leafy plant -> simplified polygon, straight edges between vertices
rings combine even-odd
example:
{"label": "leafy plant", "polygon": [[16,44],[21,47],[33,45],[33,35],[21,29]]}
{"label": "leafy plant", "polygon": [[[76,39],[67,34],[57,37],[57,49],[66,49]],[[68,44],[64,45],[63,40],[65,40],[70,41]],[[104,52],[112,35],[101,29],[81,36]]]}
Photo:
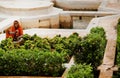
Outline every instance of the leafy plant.
{"label": "leafy plant", "polygon": [[116,51],[117,55],[116,53],[116,62],[119,68],[117,72],[114,72],[114,74],[113,78],[119,78],[120,76],[120,19],[118,20],[117,31],[117,45],[116,49],[117,47]]}
{"label": "leafy plant", "polygon": [[73,66],[72,66],[68,72],[67,77],[68,78],[93,78],[92,68],[91,65],[81,64],[77,64]]}
{"label": "leafy plant", "polygon": [[16,48],[15,47],[13,41],[12,43],[12,38],[7,38],[6,40],[2,40],[0,46],[0,48],[4,49],[6,51],[12,49]]}
{"label": "leafy plant", "polygon": [[14,44],[10,38],[3,40],[0,44],[0,75],[29,75],[54,76],[60,76],[64,69],[64,67],[62,67],[62,64],[69,61],[71,57],[71,56],[75,55],[75,59],[78,64],[80,63],[84,65],[85,62],[87,65],[91,64],[94,73],[96,71],[96,67],[101,63],[101,61],[104,51],[106,43],[104,28],[98,28],[98,27],[92,29],[90,34],[83,38],[80,37],[79,34],[75,32],[68,37],[61,37],[61,35],[57,35],[53,38],[52,39],[48,38],[42,38],[37,36],[36,34],[32,36],[25,34],[23,36],[23,42],[20,44]]}
{"label": "leafy plant", "polygon": [[103,56],[106,44],[106,41],[105,32],[103,28],[95,27],[97,28],[92,28],[90,34],[89,34],[85,37],[84,37],[80,43],[79,51],[77,53],[76,51],[75,58],[76,63],[81,63],[84,64],[82,63],[91,64],[93,68],[94,76],[96,76],[97,72],[96,73],[97,69],[97,65],[98,67],[101,63]]}
{"label": "leafy plant", "polygon": [[55,52],[54,53],[48,52],[43,52],[36,49],[31,50],[19,49],[15,49],[7,52],[0,52],[1,53],[0,56],[0,75],[35,75],[46,76],[44,75],[49,76],[60,76],[62,72],[63,72],[65,68],[61,66],[63,65],[62,64],[64,60],[64,54],[59,53]]}
{"label": "leafy plant", "polygon": [[14,44],[10,38],[3,40],[0,44],[0,75],[30,75],[53,76],[60,76],[64,69],[64,67],[62,67],[62,65],[64,62],[68,62],[73,54],[76,50],[75,48],[78,48],[77,44],[78,45],[81,39],[80,38],[77,33],[73,33],[75,34],[72,34],[68,37],[62,37],[59,35],[57,35],[53,38],[52,39],[48,38],[43,38],[39,37],[35,34],[36,35],[31,36],[27,34],[24,34],[23,37],[23,42],[20,44]]}

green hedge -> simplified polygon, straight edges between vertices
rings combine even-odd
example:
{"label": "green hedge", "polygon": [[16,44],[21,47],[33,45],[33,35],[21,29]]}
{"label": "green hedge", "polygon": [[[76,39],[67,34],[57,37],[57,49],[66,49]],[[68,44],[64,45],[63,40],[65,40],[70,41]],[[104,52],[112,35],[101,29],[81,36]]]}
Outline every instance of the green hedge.
{"label": "green hedge", "polygon": [[11,38],[6,39],[1,42],[0,44],[0,48],[6,51],[8,51],[16,49],[27,49],[25,50],[32,49],[38,49],[38,50],[46,52],[47,51],[52,52],[56,51],[54,52],[62,53],[66,54],[65,58],[66,58],[65,62],[69,62],[69,61],[71,57],[76,51],[77,49],[78,51],[79,46],[78,48],[79,43],[80,45],[81,37],[79,37],[78,33],[74,33],[72,34],[68,37],[61,37],[61,35],[57,35],[53,38],[43,38],[39,37],[35,34],[36,35],[31,36],[27,34],[24,34],[23,37],[23,42],[22,42],[19,44],[15,44],[13,43]]}
{"label": "green hedge", "polygon": [[64,61],[64,54],[55,52],[54,53],[48,52],[43,52],[36,49],[35,51],[35,49],[31,50],[19,49],[15,49],[13,50],[9,50],[11,51],[4,52],[4,50],[1,50],[0,55],[0,75],[33,75],[48,76],[60,76],[63,72],[65,68],[62,65],[62,64]]}
{"label": "green hedge", "polygon": [[80,50],[75,54],[75,61],[76,63],[80,63],[84,64],[82,63],[90,64],[92,65],[94,74],[95,77],[93,78],[97,78],[99,71],[98,73],[97,68],[102,62],[103,57],[106,45],[106,41],[107,42],[104,29],[101,27],[96,27],[91,29],[90,34],[89,34],[83,38],[82,38],[79,48],[80,46]]}
{"label": "green hedge", "polygon": [[81,64],[75,64],[77,65],[73,65],[70,69],[68,73],[67,78],[93,78],[92,69],[91,65]]}
{"label": "green hedge", "polygon": [[62,37],[59,35],[57,35],[53,38],[43,38],[39,37],[36,35],[31,36],[27,34],[23,35],[23,42],[22,42],[19,44],[15,44],[13,43],[11,38],[6,39],[1,42],[0,45],[0,75],[32,75],[49,76],[60,76],[63,72],[65,68],[61,66],[63,65],[62,64],[67,62],[69,61],[71,57],[78,48],[78,46],[77,46],[81,40],[81,39],[77,33],[73,33],[68,37]]}

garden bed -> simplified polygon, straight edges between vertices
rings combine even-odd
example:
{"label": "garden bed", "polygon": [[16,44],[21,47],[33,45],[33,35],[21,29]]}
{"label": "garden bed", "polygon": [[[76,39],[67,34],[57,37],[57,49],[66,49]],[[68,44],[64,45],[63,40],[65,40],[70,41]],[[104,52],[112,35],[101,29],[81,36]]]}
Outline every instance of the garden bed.
{"label": "garden bed", "polygon": [[0,46],[0,67],[0,75],[2,76],[6,75],[4,76],[44,76],[48,77],[52,76],[54,77],[58,77],[62,76],[63,72],[64,72],[65,68],[63,65],[64,63],[68,63],[70,61],[71,57],[75,51],[74,50],[76,47],[77,41],[78,43],[81,39],[78,35],[77,33],[73,33],[68,37],[62,37],[59,35],[57,35],[53,38],[52,39],[48,38],[43,38],[39,37],[36,35],[31,36],[26,34],[24,35],[23,36],[23,42],[22,42],[19,44],[15,44],[12,42],[12,38],[4,39],[6,40],[1,41]]}
{"label": "garden bed", "polygon": [[61,35],[56,35],[55,37],[51,38],[43,38],[39,37],[36,35],[31,36],[26,34],[23,37],[23,42],[19,44],[15,44],[13,43],[11,38],[1,41],[0,46],[0,69],[0,73],[1,77],[7,77],[11,76],[16,77],[34,77],[34,76],[39,78],[40,77],[50,77],[57,78],[62,76],[63,78],[64,76],[63,72],[68,73],[66,72],[68,69],[65,70],[65,68],[64,63],[68,63],[73,55],[74,55],[75,60],[75,64],[84,64],[85,63],[92,66],[92,73],[93,75],[98,77],[98,73],[94,73],[97,71],[97,66],[101,64],[101,60],[102,60],[106,44],[105,33],[103,28],[96,27],[91,30],[90,34],[82,38],[80,37],[78,33],[74,33],[72,34],[68,37],[61,37]]}

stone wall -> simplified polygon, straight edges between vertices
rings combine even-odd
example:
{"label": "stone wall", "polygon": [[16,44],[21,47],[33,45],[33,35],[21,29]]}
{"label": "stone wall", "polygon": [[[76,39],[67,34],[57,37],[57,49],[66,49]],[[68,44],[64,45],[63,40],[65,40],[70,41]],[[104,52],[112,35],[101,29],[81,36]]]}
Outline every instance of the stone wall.
{"label": "stone wall", "polygon": [[21,20],[21,23],[24,29],[33,28],[59,28],[59,14],[55,14],[57,15],[52,15],[44,17],[40,17],[30,18],[23,18],[19,19]]}
{"label": "stone wall", "polygon": [[64,14],[60,14],[60,27],[63,28],[72,28],[72,23],[73,19],[72,21],[70,14],[66,14],[68,13]]}
{"label": "stone wall", "polygon": [[96,11],[99,6],[101,2],[102,1],[95,1],[89,0],[91,1],[86,0],[88,1],[82,0],[56,0],[55,3],[56,6],[61,8],[65,10],[87,10],[91,9],[94,10],[95,9]]}

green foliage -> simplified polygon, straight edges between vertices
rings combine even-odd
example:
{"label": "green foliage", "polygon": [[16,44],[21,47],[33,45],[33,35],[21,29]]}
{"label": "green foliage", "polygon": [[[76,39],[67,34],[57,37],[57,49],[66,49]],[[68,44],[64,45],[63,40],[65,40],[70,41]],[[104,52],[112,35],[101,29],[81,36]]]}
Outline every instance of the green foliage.
{"label": "green foliage", "polygon": [[91,65],[81,64],[77,64],[73,66],[72,66],[68,72],[67,78],[94,78],[92,73],[92,69]]}
{"label": "green foliage", "polygon": [[6,51],[12,49],[16,48],[15,47],[14,43],[12,42],[12,38],[7,38],[6,40],[2,40],[0,46],[0,48],[4,49]]}
{"label": "green foliage", "polygon": [[120,21],[117,27],[117,52],[120,52]]}
{"label": "green foliage", "polygon": [[120,76],[120,18],[117,26],[117,47],[116,54],[117,52],[116,56],[117,54],[116,58],[117,56],[116,61],[119,68],[119,70],[118,71],[114,73],[114,78],[119,78]]}
{"label": "green foliage", "polygon": [[68,37],[61,37],[60,35],[56,35],[55,37],[51,39],[49,38],[43,38],[39,37],[35,34],[36,35],[31,36],[27,34],[24,34],[23,37],[23,42],[20,44],[16,44],[12,43],[12,39],[9,39],[9,38],[5,40],[4,40],[0,43],[0,47],[6,51],[8,50],[17,49],[15,48],[20,49],[33,49],[37,48],[42,51],[55,51],[60,52],[58,53],[64,52],[68,54],[68,55],[66,56],[70,58],[74,53],[75,52],[78,50],[80,43],[81,39],[78,34],[79,33],[74,33],[72,34]]}
{"label": "green foliage", "polygon": [[[89,64],[87,65],[91,64],[93,68],[92,67],[94,73],[94,70],[96,70],[97,66],[100,65],[103,55],[106,43],[105,34],[103,28],[98,28],[98,27],[92,29],[90,34],[83,38],[79,37],[79,35],[78,33],[74,33],[72,34],[68,37],[61,37],[61,35],[57,35],[53,38],[52,39],[48,38],[43,38],[39,37],[35,34],[36,35],[31,36],[27,34],[23,35],[23,42],[19,44],[14,44],[10,38],[7,39],[2,41],[0,44],[0,75],[38,75],[45,76],[43,75],[50,76],[60,76],[64,69],[64,67],[62,67],[62,64],[69,61],[71,57],[71,56],[75,55],[75,57],[76,63],[80,63],[84,65],[84,63]],[[87,67],[86,68],[87,70]],[[89,70],[89,67],[88,68]]]}
{"label": "green foliage", "polygon": [[117,56],[116,61],[117,61],[118,71],[114,72],[113,78],[119,78],[120,76],[120,52],[117,52]]}
{"label": "green foliage", "polygon": [[23,37],[23,42],[19,44],[14,44],[10,38],[3,40],[0,44],[0,73],[1,73],[0,75],[36,75],[55,76],[59,76],[63,73],[64,67],[62,67],[62,65],[64,62],[68,62],[76,50],[75,48],[77,47],[78,49],[78,46],[77,46],[81,40],[77,33],[73,33],[75,34],[72,34],[68,37],[62,37],[59,35],[57,35],[53,38],[52,39],[48,38],[43,38],[39,37],[35,34],[36,35],[31,36],[27,34],[24,34]]}
{"label": "green foliage", "polygon": [[25,42],[25,40],[30,40],[31,38],[31,36],[27,34],[24,34],[22,38],[23,38]]}
{"label": "green foliage", "polygon": [[73,52],[75,53],[72,53],[72,55],[79,51],[79,50],[81,43],[82,38],[80,37],[79,37],[78,33],[73,33],[73,35],[70,35],[68,38],[69,43],[69,47],[72,51]]}
{"label": "green foliage", "polygon": [[119,21],[117,28],[117,50],[118,56],[117,57],[117,61],[120,67],[120,59],[119,61],[120,57],[120,23]]}
{"label": "green foliage", "polygon": [[91,34],[94,33],[101,35],[101,37],[105,38],[105,32],[103,28],[101,27],[95,27],[96,28],[92,28],[90,31]]}
{"label": "green foliage", "polygon": [[96,27],[96,28],[91,29],[91,33],[87,35],[87,36],[83,38],[80,44],[80,49],[75,55],[75,59],[76,63],[82,63],[91,64],[93,68],[94,75],[98,74],[96,73],[97,67],[98,66],[100,65],[102,60],[106,45],[106,41],[105,32],[103,29],[104,28],[100,28]]}
{"label": "green foliage", "polygon": [[61,35],[57,35],[53,38],[49,40],[51,47],[51,49],[60,53],[63,52],[61,53],[66,53],[67,54],[66,57],[66,61],[70,59],[71,56],[75,53],[77,52],[75,51],[78,51],[81,40],[81,37],[79,37],[78,33],[75,33],[71,34],[68,38],[66,37],[61,37]]}
{"label": "green foliage", "polygon": [[62,67],[62,64],[64,60],[64,54],[55,52],[54,53],[48,52],[43,52],[36,49],[31,50],[19,49],[15,49],[10,51],[9,51],[0,53],[1,53],[0,60],[1,61],[0,64],[0,75],[37,75],[44,76],[42,75],[51,76],[58,76],[62,75],[59,73],[64,71],[64,67]]}

